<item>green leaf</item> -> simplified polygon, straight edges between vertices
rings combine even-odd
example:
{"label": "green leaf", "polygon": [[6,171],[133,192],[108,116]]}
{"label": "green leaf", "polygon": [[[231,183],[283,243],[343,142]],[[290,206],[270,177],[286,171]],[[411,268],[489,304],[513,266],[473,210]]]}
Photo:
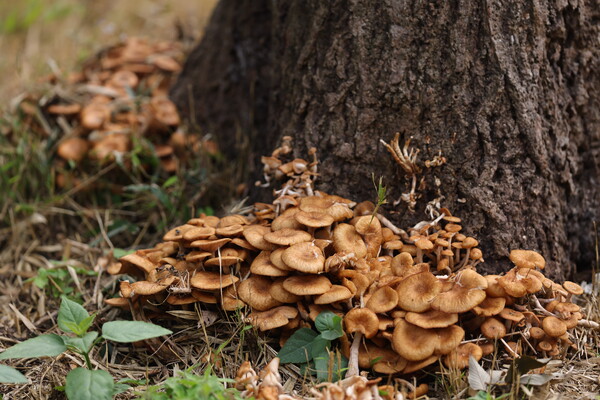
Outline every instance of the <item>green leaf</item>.
{"label": "green leaf", "polygon": [[63,337],[65,345],[69,348],[74,348],[76,352],[83,354],[88,354],[94,343],[94,342],[98,336],[98,332],[93,331],[86,334],[82,337]]}
{"label": "green leaf", "polygon": [[136,251],[132,249],[130,250],[126,250],[119,248],[115,248],[113,251],[113,255],[115,259],[119,259],[122,257],[135,252]]}
{"label": "green leaf", "polygon": [[66,395],[69,400],[112,400],[114,392],[114,382],[112,376],[107,372],[103,370],[90,370],[83,368],[76,368],[68,373],[66,380]]}
{"label": "green leaf", "polygon": [[329,381],[330,379],[334,382],[343,378],[344,372],[347,370],[348,360],[339,353],[338,352],[339,358],[333,353],[333,363],[331,373],[331,379],[329,373],[329,361],[330,353],[326,350],[318,356],[316,354],[314,357],[314,367],[319,381]]}
{"label": "green leaf", "polygon": [[324,339],[330,340],[334,340],[342,336],[343,336],[342,318],[330,311],[324,311],[318,315],[315,321],[315,326],[320,333]]}
{"label": "green leaf", "polygon": [[316,359],[317,357],[328,356],[328,349],[330,346],[331,341],[323,338],[322,334],[317,336],[311,341],[310,346],[310,353],[313,359]]}
{"label": "green leaf", "polygon": [[326,353],[314,358],[315,369],[318,381],[323,382],[329,380],[329,358],[328,353]]}
{"label": "green leaf", "polygon": [[177,183],[178,181],[178,177],[176,176],[172,176],[166,180],[162,185],[163,188],[167,188]]}
{"label": "green leaf", "polygon": [[59,310],[57,322],[60,329],[64,332],[69,332],[77,334],[79,336],[83,335],[85,331],[81,332],[80,324],[90,316],[83,306],[71,300],[64,296],[62,296],[62,301]]}
{"label": "green leaf", "polygon": [[78,328],[80,333],[77,335],[81,336],[86,333],[91,326],[94,320],[96,315],[92,314],[83,320],[78,324]]}
{"label": "green leaf", "polygon": [[8,384],[9,383],[14,383],[18,384],[23,383],[29,383],[29,380],[20,372],[14,368],[4,365],[0,365],[0,383]]}
{"label": "green leaf", "polygon": [[317,333],[308,328],[301,328],[295,332],[286,342],[279,352],[278,355],[281,363],[304,363],[312,359],[311,350],[311,345],[313,341],[318,335]]}
{"label": "green leaf", "polygon": [[25,358],[29,358],[47,356],[56,356],[67,350],[62,337],[55,334],[45,334],[32,338],[6,349],[3,353],[0,354],[0,359]]}
{"label": "green leaf", "polygon": [[105,339],[123,343],[129,343],[170,334],[173,332],[160,326],[150,323],[139,321],[112,321],[104,324],[102,328],[102,335]]}

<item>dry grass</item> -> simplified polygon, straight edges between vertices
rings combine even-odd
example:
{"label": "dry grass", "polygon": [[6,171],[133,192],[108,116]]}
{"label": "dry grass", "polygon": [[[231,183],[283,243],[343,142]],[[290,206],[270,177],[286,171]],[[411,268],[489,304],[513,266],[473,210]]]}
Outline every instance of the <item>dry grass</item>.
{"label": "dry grass", "polygon": [[184,0],[107,0],[100,1],[88,0],[23,0],[23,1],[0,1],[0,86],[0,105],[4,105],[24,89],[34,88],[39,80],[57,68],[65,74],[76,69],[77,65],[109,43],[114,43],[124,36],[144,36],[150,39],[173,39],[182,34],[192,40],[199,38],[217,0],[188,1]]}

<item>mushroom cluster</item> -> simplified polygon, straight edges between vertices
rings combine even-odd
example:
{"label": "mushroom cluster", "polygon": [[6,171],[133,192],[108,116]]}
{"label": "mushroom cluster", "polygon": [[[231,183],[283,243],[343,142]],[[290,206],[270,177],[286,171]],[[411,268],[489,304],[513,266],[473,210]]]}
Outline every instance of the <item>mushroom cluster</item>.
{"label": "mushroom cluster", "polygon": [[[399,390],[392,385],[380,385],[382,378],[378,378],[370,380],[362,376],[353,376],[335,383],[325,382],[310,388],[311,397],[315,400],[350,399],[375,400],[398,400],[418,398],[426,393],[429,389],[427,384],[422,384],[416,387],[408,382],[404,382],[409,390]],[[249,362],[245,361],[239,368],[235,378],[235,387],[240,391],[243,398],[250,398],[258,400],[299,400],[303,398],[285,393],[278,369],[279,359],[275,358],[267,364],[259,374],[256,373]]]}
{"label": "mushroom cluster", "polygon": [[[164,241],[151,249],[136,251],[110,267],[111,274],[136,274],[142,279],[135,283],[121,282],[121,299],[110,299],[111,304],[125,306],[131,302],[151,307],[164,303],[180,307],[197,302],[215,304],[226,311],[247,307],[246,319],[261,331],[278,330],[281,346],[300,327],[310,327],[321,312],[330,311],[342,316],[345,334],[341,339],[342,351],[349,360],[348,376],[357,375],[361,367],[385,374],[409,374],[441,360],[450,368],[465,368],[471,355],[477,360],[500,349],[510,358],[524,353],[557,356],[573,345],[568,333],[584,317],[571,297],[582,292],[581,287],[571,281],[560,285],[543,276],[544,258],[534,251],[514,250],[509,254],[514,267],[503,275],[480,275],[475,269],[484,259],[477,240],[462,233],[461,219],[442,207],[438,217],[405,230],[396,227],[379,212],[373,203],[366,201],[358,204],[348,199],[313,190],[317,161],[309,162],[300,159],[284,162],[279,159],[292,152],[286,140],[265,162],[266,182],[281,178],[286,181],[272,204],[256,203],[252,215],[231,215],[221,218],[203,215],[171,230],[164,237]],[[142,301],[152,295],[152,304]]]}
{"label": "mushroom cluster", "polygon": [[[87,164],[101,166],[107,162],[118,160],[131,151],[147,148],[147,152],[157,157],[163,170],[167,172],[174,172],[179,164],[187,160],[192,151],[197,153],[202,146],[210,153],[216,150],[214,142],[202,142],[200,135],[186,132],[182,127],[177,109],[168,97],[168,89],[174,77],[181,69],[180,60],[184,57],[180,42],[160,41],[153,44],[141,38],[130,37],[120,44],[104,50],[85,63],[80,73],[72,74],[65,82],[54,76],[50,81],[55,85],[40,99],[26,98],[20,105],[21,110],[32,115],[42,115],[46,125],[62,133],[56,147],[57,161],[57,186],[70,187],[80,183],[80,167]],[[139,146],[145,138],[154,146]]]}
{"label": "mushroom cluster", "polygon": [[[160,294],[158,299],[174,306],[198,302],[218,304],[227,311],[249,306],[248,320],[262,331],[281,329],[282,344],[298,327],[310,325],[319,313],[329,310],[342,316],[347,337],[342,340],[342,350],[350,360],[350,369],[370,368],[379,373],[409,373],[419,370],[441,358],[449,366],[465,368],[470,354],[477,359],[496,348],[494,342],[499,341],[513,357],[528,349],[550,356],[557,355],[571,345],[568,332],[582,317],[579,307],[571,302],[572,295],[581,293],[581,288],[570,281],[558,286],[539,271],[545,264],[543,257],[534,251],[513,250],[510,258],[516,266],[502,276],[481,276],[474,267],[483,260],[476,239],[461,234],[460,220],[444,209],[440,218],[408,230],[404,239],[382,224],[371,203],[356,204],[349,200],[317,191],[314,196],[294,197],[296,203],[280,204],[281,213],[272,219],[262,211],[275,215],[274,206],[257,210],[260,217],[233,215],[223,217],[201,216],[173,229],[164,236],[165,242],[147,250],[140,250],[124,257],[110,268],[112,274],[136,274],[145,279],[134,283],[120,282],[123,299]],[[112,299],[115,304],[124,300]]]}

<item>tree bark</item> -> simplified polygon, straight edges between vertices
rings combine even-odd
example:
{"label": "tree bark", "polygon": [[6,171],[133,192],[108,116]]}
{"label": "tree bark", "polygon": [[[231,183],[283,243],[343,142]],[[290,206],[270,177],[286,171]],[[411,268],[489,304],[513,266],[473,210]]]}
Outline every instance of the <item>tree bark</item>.
{"label": "tree bark", "polygon": [[[295,156],[306,157],[307,148],[316,147],[321,162],[318,188],[359,201],[376,198],[371,175],[383,176],[391,200],[410,190],[410,181],[378,139],[389,141],[397,131],[412,139],[411,146],[420,150],[418,158],[424,179],[415,213],[401,202],[393,219],[404,227],[422,219],[426,203],[442,195],[442,204],[462,219],[465,233],[479,238],[486,262],[482,268],[487,272],[508,270],[508,251],[517,248],[537,249],[547,258],[550,277],[565,278],[578,267],[589,267],[594,261],[594,224],[600,216],[600,8],[596,2],[558,0],[392,1],[373,2],[345,0],[234,1],[220,0],[203,40],[190,56],[171,95],[182,111],[206,131],[214,133],[229,157],[241,157],[250,170],[258,171],[259,156],[269,153],[283,135],[294,136]],[[448,160],[443,166],[428,169],[423,163],[440,153]]]}

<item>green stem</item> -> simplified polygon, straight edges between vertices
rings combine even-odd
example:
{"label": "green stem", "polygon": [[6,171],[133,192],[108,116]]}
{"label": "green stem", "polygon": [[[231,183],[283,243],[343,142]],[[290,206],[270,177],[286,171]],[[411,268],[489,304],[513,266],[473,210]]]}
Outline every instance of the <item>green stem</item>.
{"label": "green stem", "polygon": [[87,368],[90,370],[92,370],[92,366],[91,361],[87,352],[85,353],[83,353],[83,355],[85,359]]}

